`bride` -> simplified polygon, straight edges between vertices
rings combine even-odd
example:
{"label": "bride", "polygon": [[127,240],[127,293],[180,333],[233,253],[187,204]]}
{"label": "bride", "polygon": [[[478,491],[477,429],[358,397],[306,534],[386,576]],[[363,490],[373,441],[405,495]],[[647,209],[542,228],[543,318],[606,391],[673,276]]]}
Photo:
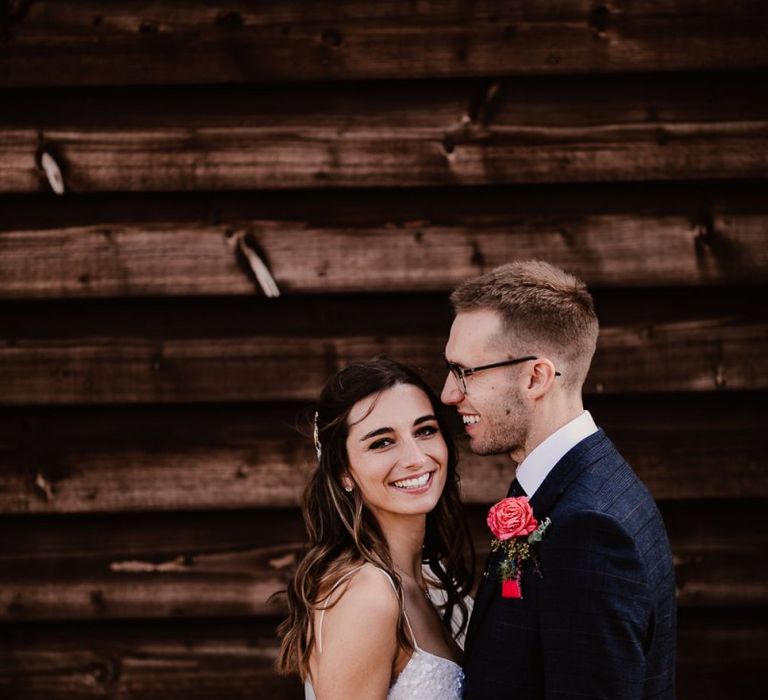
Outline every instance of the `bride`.
{"label": "bride", "polygon": [[471,585],[471,546],[459,501],[456,451],[442,420],[438,398],[414,371],[382,356],[371,361],[349,365],[328,381],[320,396],[315,419],[315,445],[319,462],[305,493],[303,512],[310,546],[288,588],[289,617],[280,626],[282,641],[277,668],[284,673],[298,673],[305,682],[305,698],[325,700],[349,699],[460,700],[463,680],[457,641],[468,619],[467,595]]}

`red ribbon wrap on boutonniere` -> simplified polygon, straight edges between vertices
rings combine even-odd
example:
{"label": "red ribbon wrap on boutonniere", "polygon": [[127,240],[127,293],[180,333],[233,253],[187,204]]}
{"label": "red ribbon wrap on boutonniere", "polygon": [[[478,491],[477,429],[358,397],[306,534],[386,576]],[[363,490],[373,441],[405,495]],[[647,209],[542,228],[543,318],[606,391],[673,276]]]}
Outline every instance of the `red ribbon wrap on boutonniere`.
{"label": "red ribbon wrap on boutonniere", "polygon": [[487,525],[496,538],[491,543],[491,552],[502,550],[504,557],[498,567],[498,572],[502,585],[502,598],[522,598],[522,563],[528,560],[532,561],[537,572],[541,577],[541,572],[534,548],[542,539],[551,522],[549,518],[540,523],[535,518],[527,496],[504,498],[489,509],[487,520]]}

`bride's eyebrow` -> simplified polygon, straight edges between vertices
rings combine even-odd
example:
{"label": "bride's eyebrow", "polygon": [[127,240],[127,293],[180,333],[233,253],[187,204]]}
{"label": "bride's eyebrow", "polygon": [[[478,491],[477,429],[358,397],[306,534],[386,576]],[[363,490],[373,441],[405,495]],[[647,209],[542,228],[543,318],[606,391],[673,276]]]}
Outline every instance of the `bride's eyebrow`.
{"label": "bride's eyebrow", "polygon": [[432,421],[436,420],[436,419],[435,415],[431,414],[427,414],[429,415],[426,415],[416,419],[413,424],[415,426],[420,424],[424,422]]}
{"label": "bride's eyebrow", "polygon": [[[369,432],[359,439],[362,442],[376,436],[389,433],[395,432],[393,428],[389,427],[380,427]],[[415,419],[413,425],[415,426],[425,422],[437,420],[433,414],[429,414]]]}
{"label": "bride's eyebrow", "polygon": [[383,434],[394,432],[394,429],[390,427],[382,427],[371,431],[362,437],[360,440],[362,442],[373,437]]}

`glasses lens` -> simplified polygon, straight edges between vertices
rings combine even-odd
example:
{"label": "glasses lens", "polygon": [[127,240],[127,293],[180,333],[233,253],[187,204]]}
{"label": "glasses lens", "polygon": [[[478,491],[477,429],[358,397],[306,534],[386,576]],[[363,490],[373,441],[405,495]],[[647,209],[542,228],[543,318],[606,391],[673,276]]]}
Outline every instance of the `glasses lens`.
{"label": "glasses lens", "polygon": [[449,370],[453,376],[458,386],[462,393],[466,394],[466,388],[464,376],[462,371],[460,367],[452,363],[448,362],[447,365]]}

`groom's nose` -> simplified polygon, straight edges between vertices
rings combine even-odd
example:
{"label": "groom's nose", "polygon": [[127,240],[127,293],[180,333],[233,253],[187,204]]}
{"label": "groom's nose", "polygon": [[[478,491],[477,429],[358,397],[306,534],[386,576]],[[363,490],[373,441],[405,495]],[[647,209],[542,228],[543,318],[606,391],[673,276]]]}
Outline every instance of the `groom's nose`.
{"label": "groom's nose", "polygon": [[464,395],[452,373],[448,371],[440,397],[442,402],[447,405],[455,405],[461,402]]}

